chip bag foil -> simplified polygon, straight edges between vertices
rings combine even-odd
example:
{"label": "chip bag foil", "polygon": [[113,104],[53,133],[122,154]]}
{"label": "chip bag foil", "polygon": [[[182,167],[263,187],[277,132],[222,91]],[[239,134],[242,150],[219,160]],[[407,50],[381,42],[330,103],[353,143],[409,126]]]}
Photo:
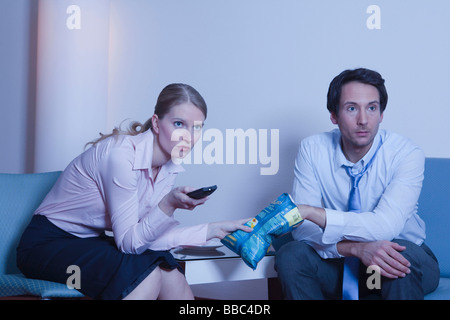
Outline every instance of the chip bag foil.
{"label": "chip bag foil", "polygon": [[285,192],[265,208],[254,218],[245,224],[253,229],[252,233],[238,230],[224,237],[221,241],[224,245],[234,252],[239,255],[248,266],[255,270],[259,261],[265,256],[274,238],[281,236],[291,231],[302,223],[303,219],[300,214],[290,195]]}

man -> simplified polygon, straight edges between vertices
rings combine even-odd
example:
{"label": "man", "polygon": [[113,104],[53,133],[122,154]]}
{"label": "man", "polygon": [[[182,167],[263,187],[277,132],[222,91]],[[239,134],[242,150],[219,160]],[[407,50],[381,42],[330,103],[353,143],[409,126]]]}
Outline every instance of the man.
{"label": "man", "polygon": [[[276,257],[276,266],[285,297],[289,299],[363,299],[376,293],[383,299],[423,299],[424,295],[434,290],[439,283],[439,270],[437,261],[430,249],[425,245],[425,224],[417,214],[417,203],[422,185],[425,159],[423,151],[409,140],[399,135],[379,128],[388,99],[384,81],[379,73],[366,69],[345,70],[334,78],[329,87],[327,105],[332,123],[337,125],[339,129],[305,138],[301,143],[295,164],[292,196],[306,222],[293,232],[294,241],[287,243],[278,250]],[[381,288],[372,289],[373,285],[367,286],[368,266],[375,266],[380,274]],[[350,260],[356,261],[356,267],[350,267]]]}

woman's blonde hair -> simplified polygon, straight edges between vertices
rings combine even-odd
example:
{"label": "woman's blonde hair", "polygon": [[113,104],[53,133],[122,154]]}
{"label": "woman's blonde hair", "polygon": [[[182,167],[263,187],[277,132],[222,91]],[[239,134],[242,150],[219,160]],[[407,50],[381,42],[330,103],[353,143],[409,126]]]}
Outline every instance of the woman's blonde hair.
{"label": "woman's blonde hair", "polygon": [[[159,95],[155,106],[154,113],[161,119],[175,106],[184,103],[191,103],[201,110],[206,120],[207,112],[207,106],[205,101],[198,91],[186,84],[178,83],[166,85]],[[86,146],[90,145],[94,145],[108,137],[122,135],[133,135],[133,136],[152,129],[152,119],[151,117],[143,124],[137,121],[132,122],[127,130],[123,131],[120,127],[115,127],[111,133],[105,134],[100,133],[100,138],[87,143]]]}

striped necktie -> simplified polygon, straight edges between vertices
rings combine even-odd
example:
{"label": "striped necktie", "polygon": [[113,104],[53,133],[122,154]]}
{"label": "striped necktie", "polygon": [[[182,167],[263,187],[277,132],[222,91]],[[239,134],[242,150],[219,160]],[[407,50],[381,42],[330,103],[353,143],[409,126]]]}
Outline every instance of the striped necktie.
{"label": "striped necktie", "polygon": [[[355,257],[345,257],[344,260],[343,286],[342,290],[343,300],[358,300],[359,296],[358,282],[359,266],[359,259]],[[361,213],[361,200],[358,186],[361,179],[366,172],[371,167],[376,155],[382,144],[381,139],[380,142],[372,157],[365,167],[357,174],[352,174],[352,167],[348,166],[345,166],[347,173],[351,177],[352,185],[349,197],[348,211],[357,213]]]}

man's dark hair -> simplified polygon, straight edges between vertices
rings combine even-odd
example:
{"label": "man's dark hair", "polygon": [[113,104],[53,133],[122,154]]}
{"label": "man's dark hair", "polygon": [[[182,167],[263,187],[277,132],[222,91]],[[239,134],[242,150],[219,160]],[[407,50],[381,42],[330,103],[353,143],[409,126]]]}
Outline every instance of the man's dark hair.
{"label": "man's dark hair", "polygon": [[338,114],[339,104],[341,94],[342,86],[350,82],[354,81],[362,83],[371,85],[377,88],[379,93],[380,101],[380,112],[383,113],[386,107],[388,99],[388,95],[384,83],[385,81],[378,72],[371,70],[363,68],[359,68],[352,70],[346,70],[342,72],[332,80],[329,87],[327,97],[327,108],[331,114],[332,113]]}

